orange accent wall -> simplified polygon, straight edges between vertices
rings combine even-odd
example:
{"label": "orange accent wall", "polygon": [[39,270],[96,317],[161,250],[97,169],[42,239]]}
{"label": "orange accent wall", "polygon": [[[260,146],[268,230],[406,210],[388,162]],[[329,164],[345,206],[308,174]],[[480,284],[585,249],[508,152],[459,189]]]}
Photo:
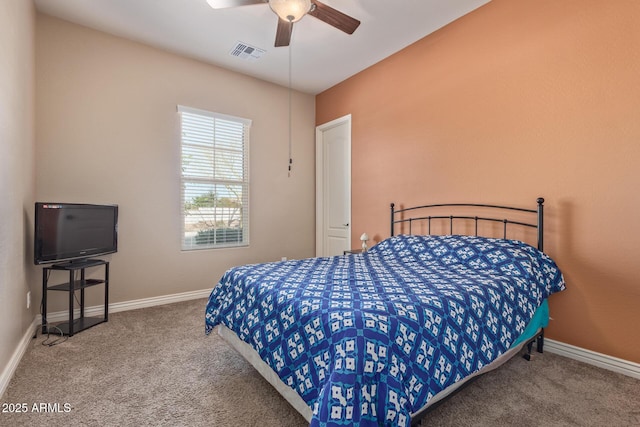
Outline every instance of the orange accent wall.
{"label": "orange accent wall", "polygon": [[552,321],[546,333],[552,339],[635,362],[640,362],[640,30],[640,2],[633,0],[602,1],[598,0],[495,0],[316,97],[316,124],[322,124],[346,114],[352,114],[352,241],[365,231],[377,241],[389,236],[389,202],[409,206],[414,204],[469,201],[535,207],[536,196],[546,197],[545,251],[555,259],[565,274],[568,289],[550,299]]}

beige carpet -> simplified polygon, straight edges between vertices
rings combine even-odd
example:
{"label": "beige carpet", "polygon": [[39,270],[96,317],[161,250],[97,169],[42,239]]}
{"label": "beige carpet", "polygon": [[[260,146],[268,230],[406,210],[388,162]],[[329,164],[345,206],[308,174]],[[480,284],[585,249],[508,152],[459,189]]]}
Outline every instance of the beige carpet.
{"label": "beige carpet", "polygon": [[[216,334],[204,336],[204,299],[163,306],[111,314],[109,322],[79,333],[62,344],[51,347],[43,346],[44,337],[39,335],[29,346],[2,400],[2,409],[8,410],[10,404],[27,404],[28,413],[0,413],[0,425],[5,426],[272,426],[303,426],[307,423],[232,349]],[[536,355],[530,363],[517,356],[498,370],[484,376],[427,415],[422,422],[422,426],[493,426],[502,425],[527,426],[640,426],[640,381],[548,353]],[[32,412],[34,405],[41,407],[59,411],[42,413]]]}

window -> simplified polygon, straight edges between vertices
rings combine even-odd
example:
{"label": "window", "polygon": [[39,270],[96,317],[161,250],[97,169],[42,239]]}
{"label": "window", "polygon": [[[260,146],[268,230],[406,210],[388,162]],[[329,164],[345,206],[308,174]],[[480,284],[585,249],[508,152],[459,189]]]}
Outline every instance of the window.
{"label": "window", "polygon": [[248,156],[250,120],[186,107],[178,106],[181,119],[181,180],[182,250],[188,250],[240,246],[246,246],[249,242],[249,197]]}

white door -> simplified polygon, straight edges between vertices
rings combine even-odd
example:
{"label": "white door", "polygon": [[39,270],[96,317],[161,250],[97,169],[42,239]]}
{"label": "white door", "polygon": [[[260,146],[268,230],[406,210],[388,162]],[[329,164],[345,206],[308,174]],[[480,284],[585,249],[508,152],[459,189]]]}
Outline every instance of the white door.
{"label": "white door", "polygon": [[316,256],[325,256],[342,255],[344,251],[351,248],[351,116],[348,115],[317,127],[316,132]]}

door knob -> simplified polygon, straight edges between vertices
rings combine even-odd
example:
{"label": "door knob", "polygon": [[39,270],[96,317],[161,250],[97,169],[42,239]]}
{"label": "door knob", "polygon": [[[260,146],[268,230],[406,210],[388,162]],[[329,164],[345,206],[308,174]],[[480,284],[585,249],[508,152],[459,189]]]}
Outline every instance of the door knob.
{"label": "door knob", "polygon": [[349,225],[349,223],[345,223],[347,224],[343,224],[343,226],[348,227]]}

